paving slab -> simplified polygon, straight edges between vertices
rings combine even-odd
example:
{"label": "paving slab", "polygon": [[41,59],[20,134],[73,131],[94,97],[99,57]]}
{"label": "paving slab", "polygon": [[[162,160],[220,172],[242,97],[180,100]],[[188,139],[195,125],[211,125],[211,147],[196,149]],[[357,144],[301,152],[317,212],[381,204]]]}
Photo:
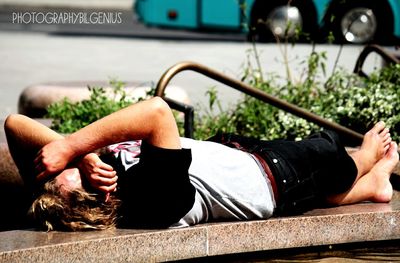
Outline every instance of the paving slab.
{"label": "paving slab", "polygon": [[[105,95],[109,98],[117,101],[121,99],[122,93],[116,91],[109,82],[101,81],[71,81],[67,82],[50,82],[31,85],[23,90],[19,97],[18,104],[18,113],[26,115],[32,118],[42,118],[47,112],[47,107],[52,104],[67,99],[72,102],[76,102],[90,99],[91,93],[87,87],[96,88],[102,87],[105,91]],[[123,90],[125,93],[126,98],[134,102],[147,97],[152,88],[151,86],[146,86],[133,82],[123,82]],[[167,97],[181,103],[190,104],[189,96],[185,90],[177,86],[170,85],[165,94]]]}
{"label": "paving slab", "polygon": [[238,222],[225,222],[202,224],[193,227],[177,229],[157,230],[135,229],[118,229],[110,231],[76,232],[44,232],[31,229],[27,229],[27,224],[22,220],[26,205],[20,197],[24,195],[22,182],[9,154],[7,145],[4,141],[0,142],[0,195],[3,211],[7,211],[7,216],[1,215],[0,220],[0,251],[0,262],[151,262],[168,261],[262,251],[271,251],[279,249],[288,249],[370,241],[400,240],[400,192],[395,191],[393,199],[390,203],[380,204],[366,202],[359,204],[332,208],[316,209],[299,216],[275,218],[265,220]]}
{"label": "paving slab", "polygon": [[168,261],[203,256],[206,250],[205,243],[207,233],[204,228],[190,228],[182,230],[164,230],[160,231],[148,230],[122,230],[108,231],[64,233],[60,232],[52,232],[48,233],[29,230],[21,230],[1,232],[0,251],[0,262],[151,262]]}
{"label": "paving slab", "polygon": [[280,249],[302,247],[358,242],[382,240],[399,239],[400,230],[398,226],[400,217],[400,204],[399,200],[394,200],[389,204],[380,204],[366,203],[327,209],[316,209],[297,217],[274,218],[262,221],[246,222],[223,224],[217,224],[208,226],[208,233],[209,255],[218,255]]}
{"label": "paving slab", "polygon": [[367,203],[328,209],[318,209],[300,216],[255,221],[205,224],[181,229],[155,230],[141,230],[119,229],[112,231],[78,232],[43,232],[32,230],[19,230],[0,232],[0,262],[144,262],[167,261],[221,255],[270,250],[338,244],[366,241],[378,241],[400,239],[400,201],[397,199],[388,204],[375,204]]}

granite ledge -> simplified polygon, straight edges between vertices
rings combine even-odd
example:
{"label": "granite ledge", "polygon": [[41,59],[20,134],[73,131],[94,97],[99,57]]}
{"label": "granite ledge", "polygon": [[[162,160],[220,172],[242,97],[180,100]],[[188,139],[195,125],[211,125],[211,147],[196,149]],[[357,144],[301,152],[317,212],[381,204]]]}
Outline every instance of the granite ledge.
{"label": "granite ledge", "polygon": [[[314,246],[349,243],[367,241],[400,240],[400,193],[396,190],[393,200],[387,204],[376,204],[368,203],[325,209],[317,209],[296,217],[274,218],[266,220],[238,222],[210,223],[182,229],[154,230],[140,230],[118,229],[114,231],[80,232],[76,233],[56,232],[47,233],[28,229],[24,229],[0,232],[0,262],[152,262],[177,260],[230,254]],[[9,155],[8,148],[4,140],[0,135],[0,182],[4,183],[0,193],[1,197],[13,198],[15,204],[3,203],[3,210],[15,216],[12,222],[4,221],[5,215],[1,217],[0,223],[20,225],[22,222],[15,222],[21,216],[21,212],[17,208],[19,202],[17,198],[21,189],[21,181]]]}
{"label": "granite ledge", "polygon": [[368,203],[325,209],[317,209],[303,215],[298,216],[255,221],[215,223],[204,224],[193,227],[178,229],[156,230],[143,230],[119,229],[112,231],[82,232],[75,233],[63,232],[52,232],[48,233],[31,230],[17,230],[0,232],[0,262],[146,262],[167,261],[201,257],[279,249],[369,241],[392,240],[400,239],[400,200],[396,192],[396,199],[388,204],[376,204]]}
{"label": "granite ledge", "polygon": [[277,218],[261,221],[217,224],[207,225],[208,232],[209,256],[229,254],[292,248],[370,241],[392,240],[400,239],[400,200],[397,199],[388,204],[380,204],[366,203],[327,209],[317,209],[303,215],[293,217]]}

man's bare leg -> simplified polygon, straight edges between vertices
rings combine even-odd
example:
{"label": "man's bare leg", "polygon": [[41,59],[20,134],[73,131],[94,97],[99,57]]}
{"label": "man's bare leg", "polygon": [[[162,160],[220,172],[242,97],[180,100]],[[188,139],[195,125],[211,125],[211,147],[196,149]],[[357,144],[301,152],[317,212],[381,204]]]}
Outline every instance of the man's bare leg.
{"label": "man's bare leg", "polygon": [[374,165],[370,171],[356,181],[350,190],[342,194],[334,195],[327,198],[328,203],[335,205],[342,205],[355,203],[364,201],[381,202],[390,202],[393,193],[393,189],[389,179],[399,160],[398,148],[396,143],[391,142],[385,155]]}
{"label": "man's bare leg", "polygon": [[362,176],[369,172],[372,168],[385,154],[390,147],[391,139],[389,129],[385,128],[385,124],[382,122],[378,122],[372,129],[365,134],[362,144],[359,150],[351,154],[350,155],[355,162],[358,170],[356,181]]}

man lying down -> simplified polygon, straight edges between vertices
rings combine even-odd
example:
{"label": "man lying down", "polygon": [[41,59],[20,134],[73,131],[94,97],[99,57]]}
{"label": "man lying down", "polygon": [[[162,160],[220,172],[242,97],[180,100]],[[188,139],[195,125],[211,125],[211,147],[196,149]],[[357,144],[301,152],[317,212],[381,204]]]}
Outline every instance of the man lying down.
{"label": "man lying down", "polygon": [[207,141],[200,141],[179,137],[175,120],[168,105],[160,98],[156,97],[130,106],[93,123],[76,132],[64,137],[35,121],[22,115],[10,115],[4,124],[10,151],[22,177],[32,194],[32,203],[30,214],[38,224],[47,230],[73,230],[107,229],[116,227],[133,228],[162,228],[186,226],[213,221],[225,221],[266,219],[274,215],[295,215],[317,207],[346,205],[364,201],[379,202],[390,202],[393,191],[389,178],[399,159],[396,142],[392,142],[389,130],[381,121],[365,134],[360,150],[348,155],[334,132],[324,131],[297,142],[280,140],[264,141],[228,134],[220,134]]}

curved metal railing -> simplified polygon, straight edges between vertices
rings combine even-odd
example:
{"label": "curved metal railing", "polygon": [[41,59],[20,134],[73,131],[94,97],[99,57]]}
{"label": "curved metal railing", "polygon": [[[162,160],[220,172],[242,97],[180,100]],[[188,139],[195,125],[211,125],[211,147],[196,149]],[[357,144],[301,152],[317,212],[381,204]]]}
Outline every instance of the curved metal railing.
{"label": "curved metal railing", "polygon": [[354,141],[362,141],[363,135],[343,126],[325,119],[302,108],[270,95],[263,91],[255,88],[247,84],[232,78],[205,66],[194,62],[180,62],[168,69],[162,76],[157,84],[155,94],[157,96],[163,97],[167,86],[171,79],[180,72],[188,70],[196,72],[227,85],[248,95],[254,97],[274,106],[319,125],[322,127],[336,131],[341,135]]}
{"label": "curved metal railing", "polygon": [[396,64],[400,63],[400,61],[397,57],[392,54],[388,52],[383,48],[377,45],[373,44],[369,45],[367,45],[362,51],[359,56],[356,62],[353,72],[363,77],[369,78],[368,77],[368,75],[362,70],[364,63],[369,55],[370,53],[374,52],[381,56],[385,63],[390,64]]}

